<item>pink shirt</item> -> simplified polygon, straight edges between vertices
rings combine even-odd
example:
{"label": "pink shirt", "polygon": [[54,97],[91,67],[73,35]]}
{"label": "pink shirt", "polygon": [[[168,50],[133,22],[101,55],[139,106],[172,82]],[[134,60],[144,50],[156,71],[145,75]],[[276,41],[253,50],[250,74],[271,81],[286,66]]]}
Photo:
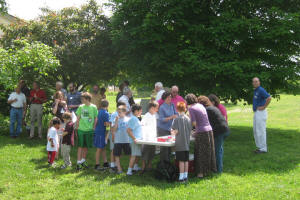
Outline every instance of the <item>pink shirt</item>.
{"label": "pink shirt", "polygon": [[217,108],[221,111],[222,114],[225,118],[228,123],[228,119],[227,112],[225,106],[224,106],[221,104],[219,104]]}
{"label": "pink shirt", "polygon": [[[176,106],[177,108],[177,103],[180,102],[184,102],[186,105],[186,102],[183,97],[182,97],[178,95],[177,96],[171,99],[171,101],[175,107],[176,111],[177,111],[177,110]],[[161,99],[159,100],[158,101],[160,107],[164,102],[164,100]]]}

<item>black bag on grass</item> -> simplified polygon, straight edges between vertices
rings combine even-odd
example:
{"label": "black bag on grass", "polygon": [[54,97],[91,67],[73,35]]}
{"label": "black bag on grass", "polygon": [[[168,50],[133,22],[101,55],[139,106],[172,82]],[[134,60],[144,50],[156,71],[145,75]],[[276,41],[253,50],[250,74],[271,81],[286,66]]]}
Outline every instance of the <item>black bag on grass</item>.
{"label": "black bag on grass", "polygon": [[170,162],[168,161],[162,161],[164,162],[159,162],[155,171],[155,178],[161,180],[167,180],[169,182],[174,182],[177,178],[177,173],[178,171],[176,166]]}

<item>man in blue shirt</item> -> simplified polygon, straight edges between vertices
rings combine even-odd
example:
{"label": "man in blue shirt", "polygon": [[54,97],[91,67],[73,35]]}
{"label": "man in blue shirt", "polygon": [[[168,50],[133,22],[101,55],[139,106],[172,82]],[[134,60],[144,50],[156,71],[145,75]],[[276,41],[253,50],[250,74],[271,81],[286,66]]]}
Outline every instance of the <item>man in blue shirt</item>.
{"label": "man in blue shirt", "polygon": [[259,78],[255,77],[254,79],[253,77],[252,83],[254,88],[253,107],[254,114],[253,123],[253,127],[254,137],[257,149],[256,148],[255,153],[259,154],[260,153],[265,153],[267,152],[266,133],[266,122],[268,114],[266,109],[270,102],[271,102],[271,98],[270,94],[267,93],[265,89],[260,86],[260,82]]}
{"label": "man in blue shirt", "polygon": [[69,93],[67,95],[67,105],[70,112],[75,112],[75,114],[78,108],[81,104],[81,93],[76,90],[74,83],[70,83],[68,89],[69,87]]}

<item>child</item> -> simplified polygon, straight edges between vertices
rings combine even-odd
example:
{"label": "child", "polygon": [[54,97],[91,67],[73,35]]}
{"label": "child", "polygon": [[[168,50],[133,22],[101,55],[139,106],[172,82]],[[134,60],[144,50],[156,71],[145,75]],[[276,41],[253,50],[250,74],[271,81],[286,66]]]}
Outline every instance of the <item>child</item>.
{"label": "child", "polygon": [[[104,170],[104,169],[109,167],[106,156],[106,152],[105,148],[106,144],[105,139],[106,127],[110,125],[109,122],[109,114],[107,111],[109,104],[109,102],[105,99],[101,101],[100,105],[100,109],[98,112],[98,118],[96,127],[95,131],[94,142],[94,146],[97,148],[96,153],[96,158],[95,156],[96,161],[95,170]],[[101,153],[102,153],[103,161],[104,161],[103,168],[100,167],[100,163],[99,158]]]}
{"label": "child", "polygon": [[68,167],[71,167],[72,165],[70,158],[70,154],[72,142],[72,136],[74,129],[74,124],[72,121],[72,114],[68,112],[67,112],[62,115],[65,125],[66,123],[65,128],[62,135],[63,136],[62,141],[62,145],[61,149],[64,162],[64,165],[61,166],[62,169],[64,169]]}
{"label": "child", "polygon": [[48,158],[48,162],[50,167],[54,166],[54,161],[58,146],[58,135],[57,131],[59,130],[60,126],[60,122],[59,118],[56,117],[51,120],[50,127],[48,131],[47,137],[48,141],[47,144]]}
{"label": "child", "polygon": [[[115,158],[113,152],[114,147],[114,143],[112,139],[112,134],[113,130],[111,127],[110,132],[107,136],[106,138],[106,142],[107,141],[109,137],[110,143],[110,152],[111,150],[110,157],[110,161],[111,159],[110,165],[111,169],[115,170],[114,169],[116,168],[115,162]],[[118,111],[116,111],[110,115],[110,124],[112,128],[112,124],[113,124],[115,120],[118,115]],[[123,102],[118,102],[117,105],[117,109],[120,106],[125,106],[127,105]]]}
{"label": "child", "polygon": [[122,153],[122,150],[125,154],[126,155],[130,155],[131,151],[129,143],[129,138],[127,132],[126,132],[128,124],[129,119],[126,115],[127,109],[126,111],[126,106],[119,106],[118,109],[118,117],[117,115],[113,124],[112,139],[114,142],[114,148],[113,152],[115,157],[115,162],[117,166],[117,173],[119,174],[123,173],[122,170],[120,163],[120,157]]}
{"label": "child", "polygon": [[97,118],[98,112],[97,107],[93,104],[91,104],[91,96],[88,92],[84,92],[81,96],[82,105],[80,105],[76,112],[77,116],[78,141],[77,165],[77,170],[81,170],[83,168],[88,168],[87,164],[86,163],[86,159],[87,153],[89,148],[93,147],[93,138],[96,122],[97,124]]}
{"label": "child", "polygon": [[[143,140],[147,140],[149,141],[154,140],[157,136],[157,130],[156,132],[157,126],[157,120],[156,115],[158,111],[159,105],[156,101],[154,101],[149,103],[148,107],[148,111],[143,118],[141,122],[142,123],[143,135]],[[152,168],[152,160],[154,159],[156,146],[152,145],[143,145],[142,150],[142,173],[144,173],[146,169],[146,165],[149,170]]]}
{"label": "child", "polygon": [[133,170],[135,171],[139,171],[140,169],[138,166],[138,159],[139,158],[136,158],[141,156],[141,145],[137,144],[136,145],[136,141],[142,139],[142,128],[141,123],[138,118],[139,117],[141,116],[142,112],[142,107],[139,105],[134,104],[131,108],[133,114],[128,123],[128,125],[127,132],[130,138],[131,144],[131,154],[127,175],[131,176]]}
{"label": "child", "polygon": [[175,144],[176,156],[176,160],[179,161],[179,171],[180,173],[179,178],[179,182],[183,182],[187,181],[188,177],[188,170],[189,152],[190,136],[192,129],[192,127],[190,119],[185,114],[186,110],[186,106],[184,102],[178,102],[177,105],[177,109],[179,113],[179,117],[177,117],[174,121],[172,125],[172,132],[171,130],[172,135],[175,135],[176,139]]}

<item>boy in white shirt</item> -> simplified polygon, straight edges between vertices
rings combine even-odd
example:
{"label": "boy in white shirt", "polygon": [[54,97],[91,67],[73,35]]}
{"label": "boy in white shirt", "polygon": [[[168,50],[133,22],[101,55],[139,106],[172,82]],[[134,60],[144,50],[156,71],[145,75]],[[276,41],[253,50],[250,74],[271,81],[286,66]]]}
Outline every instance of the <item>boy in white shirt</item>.
{"label": "boy in white shirt", "polygon": [[48,140],[47,144],[48,158],[48,162],[50,167],[54,166],[54,161],[57,150],[58,144],[58,135],[57,131],[59,130],[61,121],[60,123],[60,121],[59,118],[55,117],[51,122],[51,126],[48,131],[47,140]]}
{"label": "boy in white shirt", "polygon": [[[143,118],[141,122],[142,126],[143,134],[143,140],[147,140],[149,141],[154,140],[157,136],[157,130],[156,132],[157,126],[157,122],[156,113],[158,112],[159,104],[155,101],[149,103],[148,107],[148,111]],[[155,155],[155,146],[153,145],[143,145],[142,150],[142,174],[146,169],[146,165],[148,169],[152,169],[152,161]]]}

